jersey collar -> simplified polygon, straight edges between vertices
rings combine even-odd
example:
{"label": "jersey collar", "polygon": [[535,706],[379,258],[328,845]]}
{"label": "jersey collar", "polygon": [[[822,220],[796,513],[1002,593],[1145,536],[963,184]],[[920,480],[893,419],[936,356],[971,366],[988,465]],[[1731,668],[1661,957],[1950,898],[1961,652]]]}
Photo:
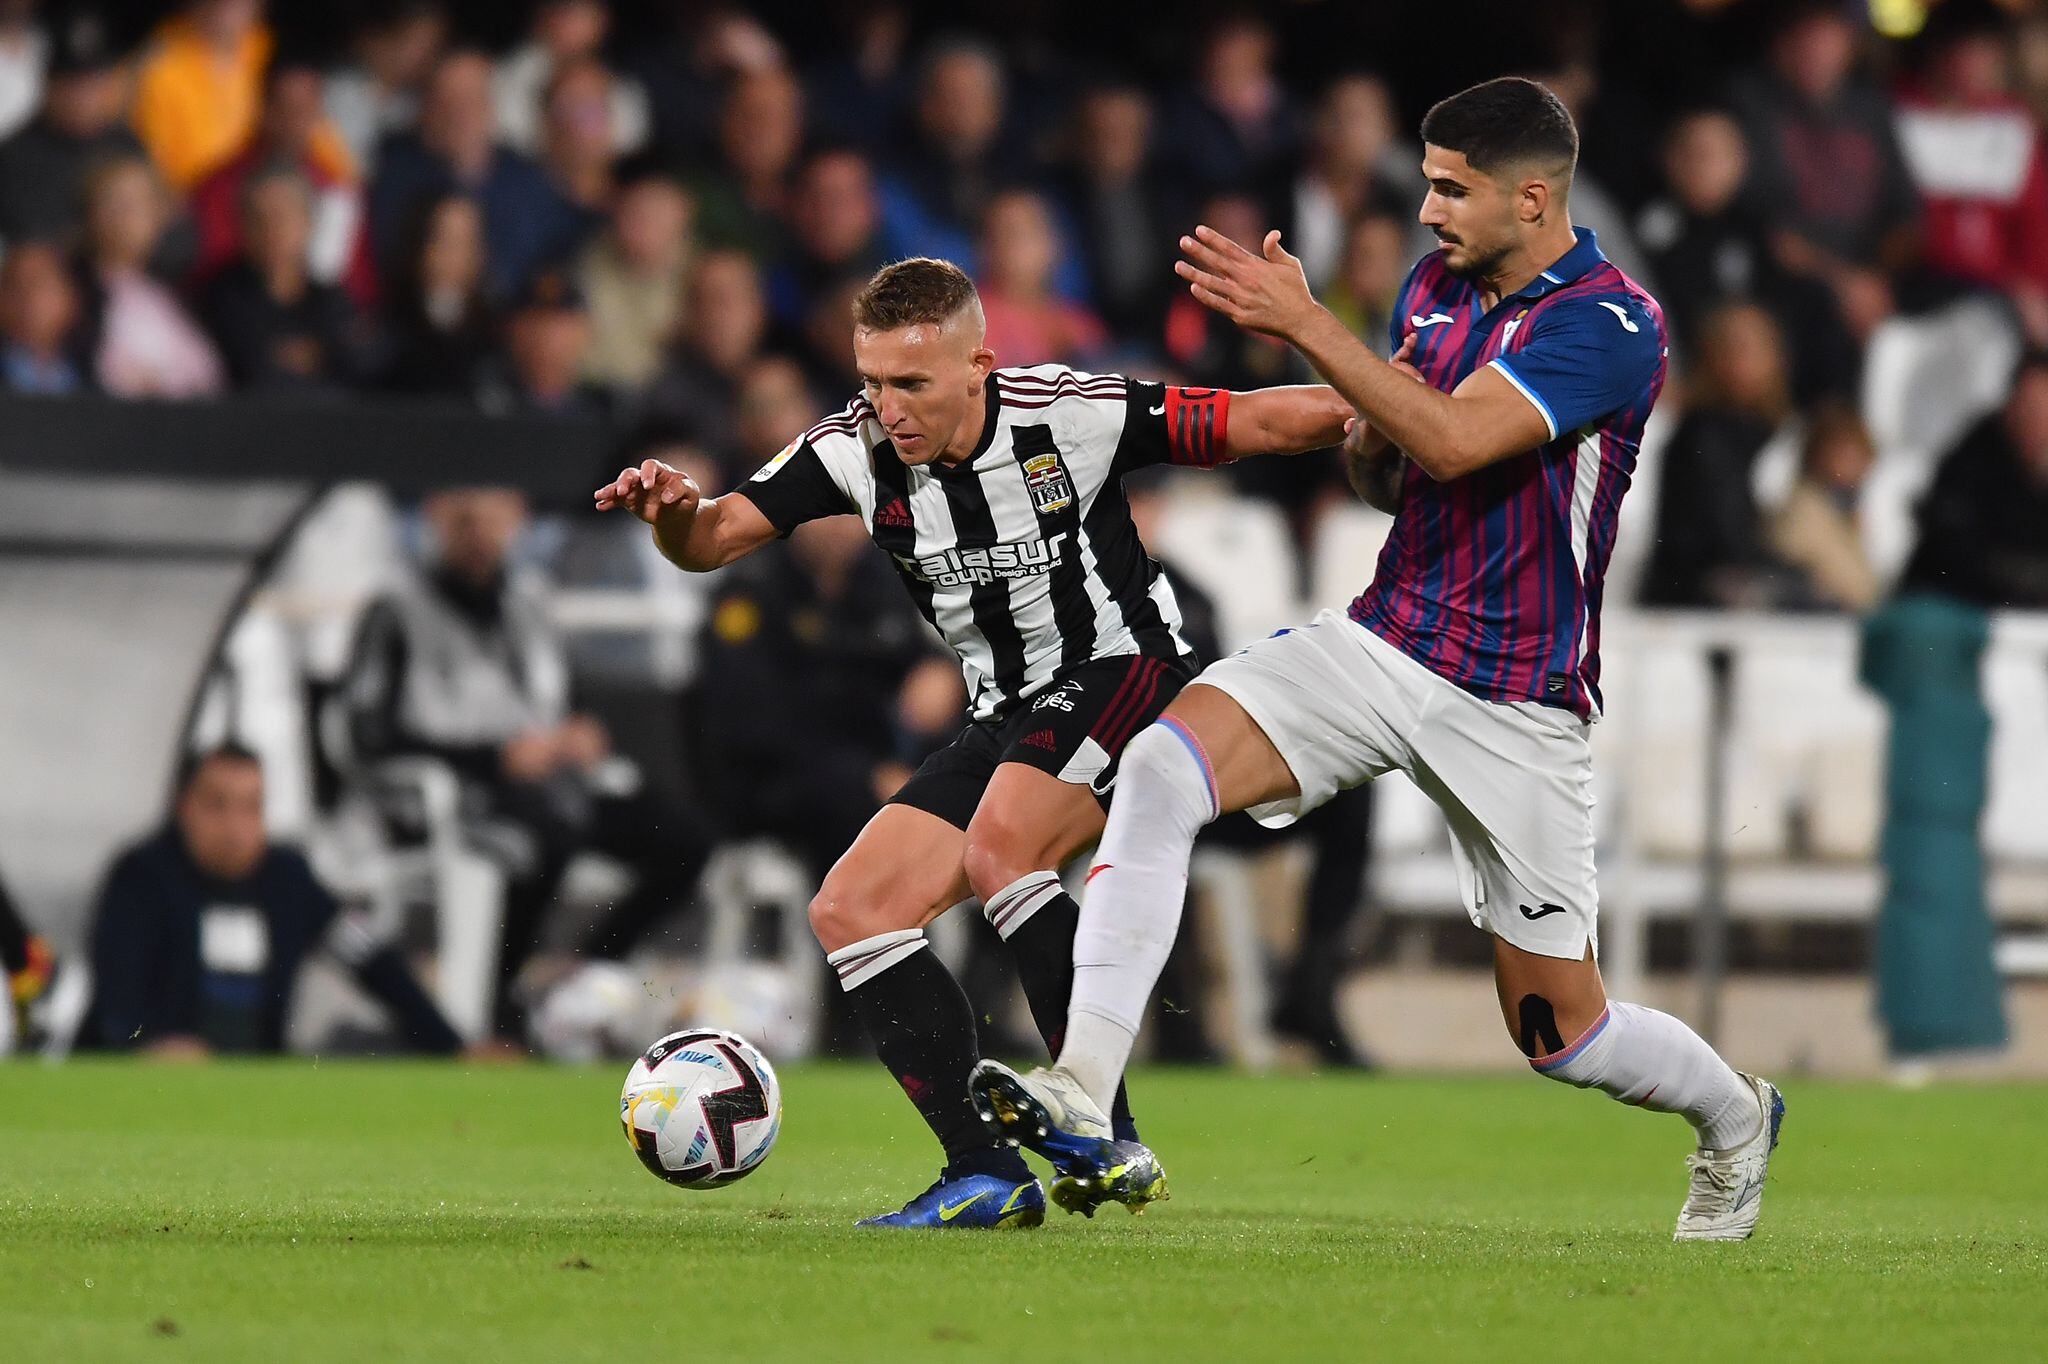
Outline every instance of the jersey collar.
{"label": "jersey collar", "polygon": [[1598,244],[1596,234],[1590,227],[1574,226],[1575,245],[1510,298],[1518,300],[1534,300],[1574,282],[1606,259]]}
{"label": "jersey collar", "polygon": [[985,383],[985,410],[984,427],[970,456],[954,465],[937,460],[927,466],[932,475],[939,478],[965,476],[972,473],[979,458],[989,450],[995,438],[1000,408],[997,375],[991,370]]}

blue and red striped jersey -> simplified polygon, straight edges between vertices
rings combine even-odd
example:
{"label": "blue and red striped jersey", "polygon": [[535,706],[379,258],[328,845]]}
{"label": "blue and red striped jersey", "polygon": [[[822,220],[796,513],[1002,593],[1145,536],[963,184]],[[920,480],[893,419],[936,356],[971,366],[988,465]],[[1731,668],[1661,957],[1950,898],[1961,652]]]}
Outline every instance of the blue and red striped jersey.
{"label": "blue and red striped jersey", "polygon": [[1541,701],[1589,718],[1599,713],[1599,616],[1605,573],[1646,422],[1666,375],[1667,337],[1660,307],[1650,295],[1605,259],[1592,232],[1579,227],[1575,246],[1524,288],[1487,309],[1478,286],[1451,274],[1434,251],[1414,266],[1397,299],[1391,337],[1397,348],[1412,332],[1417,342],[1412,362],[1431,384],[1447,393],[1484,365],[1495,368],[1541,411],[1551,436],[1546,444],[1441,484],[1409,463],[1402,506],[1378,562],[1374,580],[1350,607],[1350,616],[1452,683],[1489,701]]}

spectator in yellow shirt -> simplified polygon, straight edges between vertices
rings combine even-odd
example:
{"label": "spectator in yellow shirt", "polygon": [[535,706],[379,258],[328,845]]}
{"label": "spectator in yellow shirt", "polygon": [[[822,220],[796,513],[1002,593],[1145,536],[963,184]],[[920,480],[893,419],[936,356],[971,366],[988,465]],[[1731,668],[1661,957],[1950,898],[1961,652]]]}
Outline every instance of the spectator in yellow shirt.
{"label": "spectator in yellow shirt", "polygon": [[261,81],[275,42],[263,18],[263,0],[191,0],[180,14],[163,23],[140,69],[133,117],[137,132],[166,180],[182,194],[244,146],[254,130],[261,105]]}

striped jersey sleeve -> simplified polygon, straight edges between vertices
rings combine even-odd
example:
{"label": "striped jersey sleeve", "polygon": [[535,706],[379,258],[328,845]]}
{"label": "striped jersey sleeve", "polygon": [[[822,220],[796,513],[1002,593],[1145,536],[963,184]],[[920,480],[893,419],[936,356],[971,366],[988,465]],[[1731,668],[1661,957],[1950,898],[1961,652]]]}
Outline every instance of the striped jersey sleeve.
{"label": "striped jersey sleeve", "polygon": [[1662,363],[1662,335],[1639,297],[1619,289],[1568,297],[1538,315],[1524,344],[1511,354],[1498,356],[1488,362],[1536,407],[1545,420],[1551,440],[1596,422],[1632,402],[1650,383]]}
{"label": "striped jersey sleeve", "polygon": [[1225,462],[1230,393],[1226,390],[1165,385],[1132,379],[1127,385],[1125,425],[1116,458],[1116,472],[1121,473],[1163,463],[1209,468]]}
{"label": "striped jersey sleeve", "polygon": [[835,515],[862,513],[862,501],[857,491],[867,471],[859,426],[871,409],[858,397],[844,411],[817,424],[789,444],[737,490],[753,502],[784,538],[802,523]]}

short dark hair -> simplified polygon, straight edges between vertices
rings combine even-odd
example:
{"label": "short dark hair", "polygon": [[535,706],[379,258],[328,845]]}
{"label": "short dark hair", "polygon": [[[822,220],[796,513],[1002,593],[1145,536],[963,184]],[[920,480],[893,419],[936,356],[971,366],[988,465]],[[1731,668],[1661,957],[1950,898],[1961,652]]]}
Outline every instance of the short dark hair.
{"label": "short dark hair", "polygon": [[175,774],[174,787],[175,794],[182,798],[205,768],[215,761],[245,763],[261,769],[263,761],[255,751],[238,741],[229,739],[208,747],[188,750],[181,755]]}
{"label": "short dark hair", "polygon": [[941,325],[969,307],[979,312],[980,304],[974,284],[962,269],[949,261],[916,256],[895,262],[879,270],[853,300],[854,324],[877,332],[921,324]]}
{"label": "short dark hair", "polygon": [[1555,94],[1538,82],[1520,77],[1502,77],[1470,87],[1437,103],[1427,113],[1419,130],[1425,143],[1463,154],[1476,171],[1492,176],[1501,169],[1530,164],[1560,169],[1568,182],[1578,156],[1578,135],[1569,113]]}

